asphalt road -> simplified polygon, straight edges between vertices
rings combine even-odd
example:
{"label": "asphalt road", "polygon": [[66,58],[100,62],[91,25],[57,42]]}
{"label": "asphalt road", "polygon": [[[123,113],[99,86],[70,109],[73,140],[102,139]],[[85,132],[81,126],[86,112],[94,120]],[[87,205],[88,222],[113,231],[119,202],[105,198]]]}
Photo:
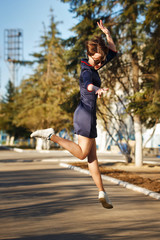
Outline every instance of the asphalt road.
{"label": "asphalt road", "polygon": [[[51,151],[43,151],[39,152],[32,150],[23,150],[23,152],[9,151],[3,150],[1,151],[0,152],[0,162],[8,162],[27,161],[40,161],[44,159],[49,160],[49,159],[57,161],[58,160],[62,160],[67,159],[71,160],[75,159],[69,152],[65,151],[53,150]],[[124,160],[124,158],[122,155],[118,154],[99,153],[98,154],[99,160],[107,160],[105,159],[112,160]],[[16,150],[19,151],[19,149]]]}
{"label": "asphalt road", "polygon": [[[63,152],[55,153],[50,156],[48,154],[26,153],[20,153],[0,151],[0,239],[29,240],[74,240],[100,240],[104,239],[115,240],[158,240],[160,235],[160,201],[154,199],[110,183],[105,181],[105,186],[115,208],[108,210],[103,208],[97,199],[97,190],[90,176],[60,167],[58,160],[71,158],[68,154]],[[48,158],[53,162],[46,161]]]}

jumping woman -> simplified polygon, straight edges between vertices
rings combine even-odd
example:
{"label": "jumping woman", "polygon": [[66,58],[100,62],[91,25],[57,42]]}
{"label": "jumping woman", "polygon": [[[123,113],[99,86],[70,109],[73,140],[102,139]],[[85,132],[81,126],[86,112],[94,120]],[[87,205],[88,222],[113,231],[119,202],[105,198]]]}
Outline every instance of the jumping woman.
{"label": "jumping woman", "polygon": [[88,59],[81,59],[81,71],[79,83],[80,85],[80,102],[74,113],[74,131],[78,136],[78,144],[66,139],[56,136],[52,128],[42,130],[38,130],[32,133],[30,137],[37,137],[47,139],[54,142],[58,144],[67,150],[73,155],[78,158],[82,160],[88,157],[88,164],[89,170],[96,185],[99,191],[98,197],[104,208],[113,208],[112,204],[108,197],[103,185],[99,169],[97,156],[96,151],[96,143],[95,138],[97,137],[96,120],[96,105],[97,95],[99,99],[102,94],[109,89],[104,88],[100,88],[101,84],[101,81],[97,70],[101,68],[115,57],[117,53],[115,45],[109,31],[103,24],[101,19],[100,22],[97,22],[98,26],[106,36],[107,42],[109,44],[105,45],[104,39],[98,36],[90,40],[86,43],[87,53]]}

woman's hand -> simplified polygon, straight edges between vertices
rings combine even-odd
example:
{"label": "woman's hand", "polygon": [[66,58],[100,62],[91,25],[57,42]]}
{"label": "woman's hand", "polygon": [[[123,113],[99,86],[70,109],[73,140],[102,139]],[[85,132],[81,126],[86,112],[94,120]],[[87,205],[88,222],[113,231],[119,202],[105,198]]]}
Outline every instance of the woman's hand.
{"label": "woman's hand", "polygon": [[94,91],[96,92],[94,93],[98,95],[98,98],[101,98],[101,96],[104,92],[105,94],[107,90],[108,92],[109,88],[100,88],[92,84],[89,84],[87,88],[87,90],[91,92]]}
{"label": "woman's hand", "polygon": [[116,52],[116,50],[117,52],[116,47],[110,34],[109,30],[105,27],[104,26],[102,22],[102,20],[99,21],[101,22],[97,22],[98,26],[101,30],[102,32],[103,30],[103,32],[106,36],[107,41],[108,45],[108,48],[111,49],[111,50]]}
{"label": "woman's hand", "polygon": [[96,92],[95,94],[99,95],[98,96],[98,98],[101,98],[101,95],[110,89],[106,88],[99,88]]}
{"label": "woman's hand", "polygon": [[101,30],[101,32],[102,30],[104,34],[109,35],[110,35],[110,34],[109,30],[105,27],[104,26],[102,20],[99,21],[101,22],[97,22],[98,26]]}

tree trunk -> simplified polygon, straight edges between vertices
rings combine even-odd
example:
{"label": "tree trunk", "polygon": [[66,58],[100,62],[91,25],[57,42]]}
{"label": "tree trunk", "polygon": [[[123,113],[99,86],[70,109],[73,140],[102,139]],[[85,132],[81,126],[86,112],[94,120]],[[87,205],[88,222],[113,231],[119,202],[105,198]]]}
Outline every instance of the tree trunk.
{"label": "tree trunk", "polygon": [[8,146],[10,142],[10,137],[11,136],[7,135],[6,140],[6,145]]}
{"label": "tree trunk", "polygon": [[135,166],[140,167],[143,165],[143,155],[142,148],[143,150],[142,145],[142,127],[141,122],[139,116],[135,115],[134,118],[134,122],[135,138]]}
{"label": "tree trunk", "polygon": [[123,152],[123,154],[125,158],[126,164],[133,162],[132,161],[132,156],[131,158],[130,154],[124,154]]}
{"label": "tree trunk", "polygon": [[14,145],[14,141],[15,137],[13,136],[11,136],[9,145],[12,146]]}
{"label": "tree trunk", "polygon": [[41,138],[36,138],[36,150],[42,150],[43,143],[43,139]]}
{"label": "tree trunk", "polygon": [[[134,121],[135,139],[135,166],[139,167],[143,165],[143,157],[142,150],[143,152],[142,139],[142,125],[140,119],[141,118],[137,115],[134,115]],[[132,52],[132,53],[131,57],[132,61],[133,77],[134,93],[138,92],[140,90],[139,77],[139,70],[138,57],[136,52]],[[136,44],[133,40],[132,45],[136,45]]]}

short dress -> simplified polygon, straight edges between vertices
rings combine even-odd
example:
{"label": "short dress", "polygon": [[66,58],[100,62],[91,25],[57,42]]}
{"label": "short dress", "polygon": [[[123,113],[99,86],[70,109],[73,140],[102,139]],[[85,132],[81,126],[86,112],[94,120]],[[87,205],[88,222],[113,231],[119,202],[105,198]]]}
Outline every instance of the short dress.
{"label": "short dress", "polygon": [[[100,78],[97,70],[95,70],[93,66],[89,64],[87,59],[82,59],[81,62],[81,72],[79,81],[80,89],[80,102],[76,109],[74,113],[74,120],[73,118],[74,126],[74,133],[88,138],[96,138],[97,136],[96,119],[97,121],[96,114],[96,106],[97,96],[94,91],[88,91],[88,85],[91,84],[96,85],[94,86],[100,87],[101,85],[101,80]],[[107,56],[105,62],[102,67],[110,61],[116,56],[117,52],[113,52],[110,48]]]}

